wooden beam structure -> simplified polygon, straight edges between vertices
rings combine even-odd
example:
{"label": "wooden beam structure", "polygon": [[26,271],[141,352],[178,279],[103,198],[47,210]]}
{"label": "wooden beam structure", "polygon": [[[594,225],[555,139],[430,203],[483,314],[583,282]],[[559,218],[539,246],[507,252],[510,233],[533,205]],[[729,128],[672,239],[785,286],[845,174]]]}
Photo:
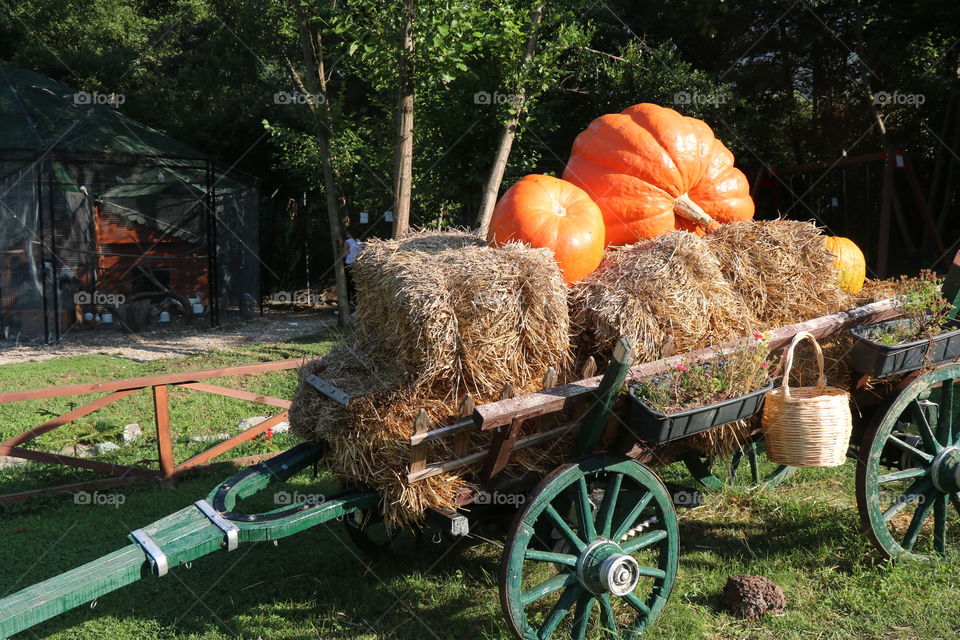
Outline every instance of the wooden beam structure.
{"label": "wooden beam structure", "polygon": [[51,387],[18,391],[0,392],[0,403],[35,400],[73,395],[141,389],[161,385],[178,385],[208,379],[247,375],[298,368],[305,362],[298,358],[202,370],[182,372],[81,384]]}
{"label": "wooden beam structure", "polygon": [[[0,403],[31,401],[68,396],[101,393],[105,395],[14,436],[0,443],[0,454],[30,460],[107,473],[115,477],[0,495],[0,503],[18,502],[43,493],[60,493],[88,486],[115,486],[103,483],[108,480],[120,484],[157,478],[169,480],[188,471],[229,461],[210,462],[215,458],[262,433],[286,419],[291,401],[201,381],[216,378],[255,375],[261,373],[295,369],[302,365],[303,359],[284,360],[99,382],[6,392],[0,393]],[[44,434],[123,399],[142,389],[150,389],[153,397],[156,428],[158,470],[107,463],[95,460],[26,449],[21,446]],[[219,443],[179,464],[175,461],[169,409],[170,386],[178,386],[197,391],[273,406],[283,410],[262,423]],[[236,460],[246,462],[253,459],[248,457]]]}

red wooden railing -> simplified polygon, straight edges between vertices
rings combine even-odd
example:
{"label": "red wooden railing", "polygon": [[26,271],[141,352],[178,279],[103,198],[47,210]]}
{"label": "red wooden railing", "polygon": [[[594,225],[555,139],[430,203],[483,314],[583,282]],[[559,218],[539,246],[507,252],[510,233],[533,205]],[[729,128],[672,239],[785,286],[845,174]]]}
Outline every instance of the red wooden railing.
{"label": "red wooden railing", "polygon": [[[0,392],[0,404],[66,396],[106,393],[96,399],[6,440],[0,443],[0,455],[8,456],[108,473],[110,478],[0,495],[0,503],[18,502],[43,493],[71,492],[82,488],[116,486],[140,481],[172,479],[188,470],[211,465],[212,459],[263,433],[286,419],[290,401],[204,382],[211,379],[299,368],[304,359],[289,359],[261,363],[81,384],[16,391]],[[31,450],[21,446],[39,436],[112,404],[140,390],[152,389],[156,427],[158,469],[105,463],[100,461]],[[207,393],[250,401],[283,409],[266,420],[178,464],[174,459],[169,416],[169,386],[177,386]],[[221,461],[213,464],[232,463],[238,465],[252,464],[273,453]]]}

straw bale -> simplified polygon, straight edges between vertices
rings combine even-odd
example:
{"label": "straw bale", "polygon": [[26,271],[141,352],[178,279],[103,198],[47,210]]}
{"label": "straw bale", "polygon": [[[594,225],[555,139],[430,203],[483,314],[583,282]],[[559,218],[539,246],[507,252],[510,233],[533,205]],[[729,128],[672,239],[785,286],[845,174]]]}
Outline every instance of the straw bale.
{"label": "straw bale", "polygon": [[413,386],[434,388],[455,404],[467,392],[477,397],[498,393],[508,382],[525,389],[542,378],[548,367],[553,366],[563,378],[570,367],[568,314],[566,304],[566,288],[552,254],[546,249],[531,249],[517,243],[493,249],[467,233],[448,234],[420,234],[400,240],[375,240],[367,242],[354,267],[358,294],[357,328],[366,340],[393,355]]}
{"label": "straw bale", "polygon": [[[292,432],[300,438],[325,443],[324,462],[333,473],[349,484],[361,484],[379,491],[383,498],[382,509],[387,520],[397,525],[416,521],[428,506],[451,506],[456,495],[467,483],[454,474],[441,474],[411,486],[406,485],[409,448],[405,441],[411,434],[414,419],[421,408],[437,423],[450,421],[453,413],[447,403],[399,383],[404,374],[374,346],[355,336],[343,338],[326,356],[306,362],[300,370],[301,380],[289,413]],[[328,398],[302,380],[309,374],[315,374],[351,394],[352,399],[346,407]],[[435,450],[430,453],[442,460],[450,452]]]}
{"label": "straw bale", "polygon": [[635,362],[650,361],[671,353],[681,353],[734,339],[756,330],[757,322],[750,310],[724,278],[704,239],[687,231],[677,231],[651,240],[612,251],[594,273],[572,287],[570,296],[571,318],[578,340],[578,361],[588,357],[607,358],[620,336],[637,338]]}
{"label": "straw bale", "polygon": [[[400,525],[417,523],[427,508],[453,508],[454,498],[470,484],[458,474],[444,473],[408,486],[406,479],[414,418],[422,408],[437,426],[456,421],[458,403],[467,392],[479,403],[495,400],[508,382],[520,393],[537,390],[548,367],[555,367],[562,382],[570,372],[569,324],[564,283],[551,253],[514,244],[495,249],[486,246],[478,237],[463,233],[418,233],[400,240],[369,240],[354,266],[358,295],[356,332],[342,339],[327,355],[307,363],[301,370],[301,379],[312,372],[350,394],[352,401],[344,408],[301,381],[290,410],[291,429],[300,437],[326,444],[325,463],[342,480],[375,488],[383,497],[382,509],[387,522]],[[549,450],[516,458],[522,467],[541,466],[558,454]],[[428,461],[447,460],[453,456],[444,440],[430,445]],[[489,442],[490,433],[474,435],[472,450]],[[523,435],[531,434],[538,425],[530,424]],[[471,470],[460,470],[461,475],[468,478]]]}
{"label": "straw bale", "polygon": [[694,434],[685,439],[685,443],[692,449],[707,458],[715,458],[722,457],[743,449],[749,445],[753,433],[759,430],[759,419],[749,418],[713,428],[699,433]]}
{"label": "straw bale", "polygon": [[840,288],[833,255],[826,250],[821,232],[813,223],[784,220],[743,222],[721,225],[706,236],[707,245],[718,261],[724,277],[737,291],[765,328],[775,328],[848,309],[855,305],[855,299]]}

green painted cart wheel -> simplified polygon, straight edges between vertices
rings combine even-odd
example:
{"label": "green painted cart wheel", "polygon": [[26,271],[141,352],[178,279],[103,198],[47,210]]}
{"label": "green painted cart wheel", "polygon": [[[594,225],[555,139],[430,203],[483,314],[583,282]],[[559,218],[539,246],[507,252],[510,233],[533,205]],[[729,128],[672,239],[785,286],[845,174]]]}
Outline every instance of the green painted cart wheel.
{"label": "green painted cart wheel", "polygon": [[725,485],[745,484],[752,487],[775,487],[791,476],[796,470],[795,466],[777,465],[768,461],[764,444],[762,438],[744,445],[742,449],[733,453],[721,473],[717,476],[719,461],[709,458],[705,458],[693,452],[683,458],[683,462],[696,481],[707,491],[720,491]]}
{"label": "green painted cart wheel", "polygon": [[522,640],[546,640],[552,636],[581,640],[586,637],[634,638],[654,623],[667,601],[676,576],[679,544],[678,524],[671,497],[659,478],[651,470],[629,459],[617,457],[596,457],[561,466],[541,481],[515,519],[505,543],[500,576],[501,603],[510,629]]}
{"label": "green painted cart wheel", "polygon": [[909,556],[926,560],[931,553],[941,553],[960,544],[960,421],[956,416],[955,398],[960,377],[960,365],[951,364],[924,373],[905,386],[898,395],[894,396],[885,410],[879,410],[873,423],[865,433],[858,460],[857,497],[862,528],[875,546],[888,557]]}

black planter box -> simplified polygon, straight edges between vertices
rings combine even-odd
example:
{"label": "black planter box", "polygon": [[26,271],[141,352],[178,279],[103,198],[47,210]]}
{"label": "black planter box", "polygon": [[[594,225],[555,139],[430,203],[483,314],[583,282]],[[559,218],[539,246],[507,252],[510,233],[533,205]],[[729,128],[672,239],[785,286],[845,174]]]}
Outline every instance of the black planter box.
{"label": "black planter box", "polygon": [[631,432],[637,437],[651,443],[659,443],[674,440],[715,427],[752,416],[759,412],[763,406],[765,394],[773,388],[772,378],[764,387],[745,395],[702,407],[695,408],[671,414],[663,414],[652,409],[640,400],[630,390],[629,395],[631,402],[628,414]]}
{"label": "black planter box", "polygon": [[884,345],[870,339],[864,335],[879,327],[911,322],[909,319],[896,319],[854,328],[850,330],[856,341],[851,351],[851,365],[856,371],[877,378],[885,377],[960,358],[960,320],[950,320],[947,325],[949,331],[933,338],[933,345],[927,338],[894,345]]}

